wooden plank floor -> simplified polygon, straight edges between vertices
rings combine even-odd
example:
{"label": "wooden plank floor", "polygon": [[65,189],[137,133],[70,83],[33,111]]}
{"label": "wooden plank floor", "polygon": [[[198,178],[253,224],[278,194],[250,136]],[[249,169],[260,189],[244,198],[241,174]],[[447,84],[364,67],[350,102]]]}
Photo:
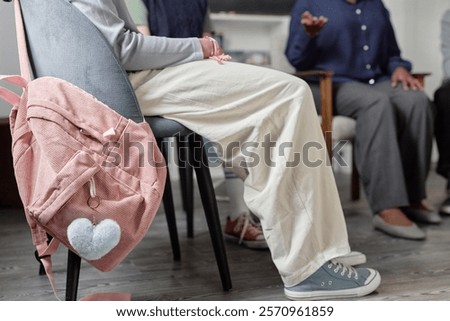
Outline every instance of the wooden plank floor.
{"label": "wooden plank floor", "polygon": [[[226,244],[233,284],[233,290],[226,292],[222,291],[221,285],[204,218],[196,195],[195,239],[187,239],[185,235],[185,222],[182,211],[177,211],[182,254],[182,262],[173,262],[164,214],[159,213],[147,236],[131,254],[113,271],[105,273],[96,270],[85,263],[82,264],[79,292],[79,298],[95,292],[132,292],[132,300],[266,300],[285,300],[280,279],[267,251],[252,251],[231,243]],[[392,238],[372,229],[371,216],[364,198],[356,202],[349,201],[349,176],[338,173],[337,178],[348,226],[350,241],[353,249],[364,252],[368,258],[367,265],[379,269],[383,282],[376,293],[356,300],[450,300],[450,218],[445,218],[442,226],[425,226],[428,236],[427,241],[411,241]],[[38,266],[34,258],[29,231],[21,210],[0,209],[0,300],[55,300],[46,276],[37,276]],[[54,269],[57,285],[61,290],[60,296],[64,298],[66,250],[61,249],[54,258]],[[428,183],[430,203],[437,205],[444,196],[444,180],[432,172]],[[228,203],[222,201],[219,205],[223,219],[228,211]]]}

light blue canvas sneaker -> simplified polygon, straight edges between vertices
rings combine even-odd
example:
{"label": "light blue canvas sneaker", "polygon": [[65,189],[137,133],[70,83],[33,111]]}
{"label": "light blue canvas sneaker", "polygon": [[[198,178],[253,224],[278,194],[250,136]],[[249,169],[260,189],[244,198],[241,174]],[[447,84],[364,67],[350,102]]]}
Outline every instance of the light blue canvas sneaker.
{"label": "light blue canvas sneaker", "polygon": [[285,287],[285,294],[288,299],[295,300],[310,300],[347,298],[364,296],[376,290],[381,281],[381,277],[377,271],[369,268],[355,268],[346,266],[332,259],[326,263],[308,278],[297,285],[290,287]]}

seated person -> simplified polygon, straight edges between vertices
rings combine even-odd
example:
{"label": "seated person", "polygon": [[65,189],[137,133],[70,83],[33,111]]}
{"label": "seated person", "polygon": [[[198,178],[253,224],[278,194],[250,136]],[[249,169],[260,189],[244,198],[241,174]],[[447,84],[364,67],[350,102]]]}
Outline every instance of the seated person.
{"label": "seated person", "polygon": [[[364,296],[376,290],[381,280],[378,271],[368,268],[352,268],[338,262],[333,258],[348,254],[350,250],[345,222],[332,170],[327,164],[327,155],[325,149],[308,149],[308,159],[315,159],[316,167],[310,167],[301,162],[293,166],[289,166],[305,145],[312,142],[325,146],[309,86],[302,80],[275,70],[231,62],[219,63],[211,58],[220,59],[223,52],[220,46],[209,38],[172,38],[142,35],[131,19],[123,0],[74,0],[70,2],[87,16],[102,33],[127,71],[143,114],[147,116],[160,116],[177,121],[222,147],[223,152],[219,157],[239,170],[245,180],[244,199],[247,206],[260,220],[274,262],[284,284],[286,296],[290,299],[314,299]],[[264,144],[268,139],[275,148],[288,141],[292,147],[279,152],[276,148],[266,156]],[[226,148],[236,145],[240,148]]]}
{"label": "seated person", "polygon": [[[425,239],[426,235],[413,221],[421,221],[426,223],[437,224],[441,222],[440,216],[425,204],[426,194],[425,185],[430,166],[433,132],[433,117],[432,104],[423,91],[422,85],[410,74],[411,63],[402,59],[390,20],[389,13],[381,0],[297,0],[293,7],[286,55],[291,64],[298,70],[334,70],[333,89],[334,112],[339,115],[347,116],[356,119],[356,134],[354,143],[355,163],[360,174],[369,205],[374,215],[373,220],[374,227],[392,236],[409,239]],[[310,86],[318,102],[319,85],[310,78]]]}
{"label": "seated person", "polygon": [[[212,32],[212,26],[209,15],[209,8],[206,0],[192,0],[188,2],[184,0],[126,0],[130,13],[138,28],[143,34],[148,35],[164,36],[174,38],[180,38],[210,36]],[[227,218],[224,229],[225,239],[235,241],[244,246],[253,249],[268,249],[267,244],[265,240],[261,226],[255,216],[251,214],[243,199],[243,181],[232,170],[225,168],[224,173],[226,181],[226,189],[230,202],[230,214]],[[359,260],[351,260],[352,265],[360,264],[365,262],[365,256],[359,252]],[[356,258],[355,252],[351,257]]]}
{"label": "seated person", "polygon": [[[210,36],[213,30],[211,21],[209,15],[209,8],[206,0],[192,0],[189,3],[183,0],[127,0],[133,20],[138,21],[137,26],[144,29],[144,33],[148,34],[145,28],[151,29],[153,35],[170,37],[175,38]],[[257,218],[251,212],[246,205],[243,198],[244,186],[242,179],[230,169],[226,165],[224,171],[226,182],[226,190],[229,197],[230,209],[230,213],[226,220],[224,231],[224,235],[227,240],[231,240],[251,249],[267,249],[268,247],[260,224]],[[366,257],[362,252],[353,251],[344,257],[339,258],[340,262],[344,262],[349,265],[358,265],[366,262]],[[151,28],[143,21],[142,16],[148,16],[148,24]],[[141,7],[144,2],[147,7]],[[141,4],[139,7],[136,2]]]}

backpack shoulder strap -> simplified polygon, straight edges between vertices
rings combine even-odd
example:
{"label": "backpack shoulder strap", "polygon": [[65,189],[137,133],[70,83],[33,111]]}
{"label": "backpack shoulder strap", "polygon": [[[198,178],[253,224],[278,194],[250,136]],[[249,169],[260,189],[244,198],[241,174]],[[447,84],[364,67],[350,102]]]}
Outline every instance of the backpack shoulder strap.
{"label": "backpack shoulder strap", "polygon": [[31,67],[28,55],[27,45],[23,20],[21,8],[19,0],[14,0],[15,9],[15,13],[16,29],[18,48],[20,68],[21,73],[22,77],[28,81],[31,81],[32,79]]}
{"label": "backpack shoulder strap", "polygon": [[[0,98],[2,98],[9,103],[14,106],[18,105],[20,100],[20,96],[17,94],[1,86],[0,87]],[[28,82],[23,78],[21,76],[15,75],[8,76],[2,75],[0,75],[0,80],[3,80],[10,83],[21,87],[24,88],[26,87]]]}
{"label": "backpack shoulder strap", "polygon": [[20,97],[15,93],[5,88],[0,87],[0,97],[10,104],[14,106],[18,105],[20,101]]}
{"label": "backpack shoulder strap", "polygon": [[44,268],[55,296],[60,302],[61,300],[57,294],[57,291],[54,279],[52,268],[52,264],[51,257],[57,250],[60,243],[57,239],[53,238],[48,245],[45,243],[37,244],[36,247],[38,254],[39,259],[41,262]]}

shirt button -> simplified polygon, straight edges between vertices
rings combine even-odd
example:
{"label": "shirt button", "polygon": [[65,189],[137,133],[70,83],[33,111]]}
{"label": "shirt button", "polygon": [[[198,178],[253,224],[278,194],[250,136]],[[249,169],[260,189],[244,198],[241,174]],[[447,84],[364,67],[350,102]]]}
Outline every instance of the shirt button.
{"label": "shirt button", "polygon": [[371,85],[375,84],[375,80],[374,79],[370,79],[368,83]]}
{"label": "shirt button", "polygon": [[368,51],[369,50],[369,46],[368,45],[364,45],[363,48],[364,51]]}
{"label": "shirt button", "polygon": [[360,15],[362,11],[361,12],[361,8],[360,10],[359,8],[355,10],[355,13],[358,15]]}
{"label": "shirt button", "polygon": [[371,69],[371,64],[366,64],[366,69],[369,70]]}
{"label": "shirt button", "polygon": [[362,29],[363,31],[367,30],[367,26],[366,25],[362,25],[361,27],[361,31]]}

